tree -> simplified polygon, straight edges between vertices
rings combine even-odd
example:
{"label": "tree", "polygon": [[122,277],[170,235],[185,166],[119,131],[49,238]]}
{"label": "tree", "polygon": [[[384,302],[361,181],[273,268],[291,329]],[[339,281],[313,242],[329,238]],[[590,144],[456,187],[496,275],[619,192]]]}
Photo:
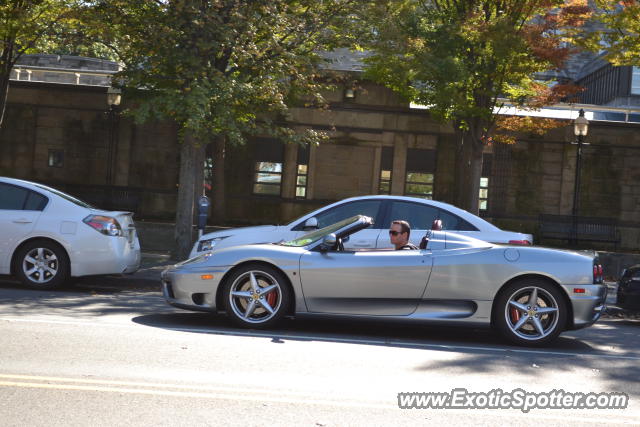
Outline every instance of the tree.
{"label": "tree", "polygon": [[224,148],[226,144],[240,144],[251,134],[266,134],[291,142],[316,142],[322,135],[312,130],[302,133],[295,132],[286,124],[286,113],[289,105],[304,94],[311,94],[312,99],[322,103],[320,91],[324,86],[318,77],[319,51],[332,48],[349,40],[345,30],[353,25],[350,13],[361,4],[356,0],[203,0],[175,0],[147,2],[130,2],[126,0],[93,1],[90,13],[104,16],[112,29],[104,33],[105,43],[114,47],[126,68],[116,77],[119,84],[127,88],[134,105],[132,112],[139,121],[169,118],[178,124],[182,143],[176,228],[176,258],[184,258],[189,253],[195,191],[202,188],[202,182],[195,183],[196,170],[204,167],[196,162],[206,144],[211,141],[215,143],[214,174],[214,209],[218,221],[222,220],[224,197]]}
{"label": "tree", "polygon": [[597,13],[593,17],[597,23],[601,24],[599,30],[593,32],[589,38],[591,48],[598,51],[604,48],[607,52],[606,58],[615,65],[640,65],[640,0],[596,0]]}
{"label": "tree", "polygon": [[77,22],[73,12],[77,6],[78,1],[74,0],[4,0],[0,5],[0,127],[2,126],[8,93],[10,74],[18,59],[24,54],[42,51],[51,51],[58,46],[65,44],[64,32],[67,27]]}
{"label": "tree", "polygon": [[[428,106],[431,117],[453,124],[458,143],[457,205],[477,214],[483,147],[495,139],[509,140],[509,131],[517,130],[518,119],[509,120],[502,132],[498,125],[506,122],[495,113],[506,100],[523,108],[537,108],[556,101],[574,89],[569,86],[536,81],[535,74],[549,70],[560,69],[571,51],[567,44],[590,13],[585,1],[539,0],[392,0],[375,10],[374,28],[371,45],[376,54],[369,59],[368,75],[404,96],[407,100]],[[531,127],[531,118],[523,121],[525,127]]]}

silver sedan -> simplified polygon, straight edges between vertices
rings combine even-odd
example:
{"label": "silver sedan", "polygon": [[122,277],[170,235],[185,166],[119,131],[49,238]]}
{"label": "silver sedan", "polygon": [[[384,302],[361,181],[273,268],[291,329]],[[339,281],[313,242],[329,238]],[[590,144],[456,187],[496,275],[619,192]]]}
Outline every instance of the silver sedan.
{"label": "silver sedan", "polygon": [[607,289],[602,280],[602,270],[594,256],[583,253],[531,247],[497,245],[449,232],[431,231],[426,250],[344,250],[344,242],[353,234],[370,226],[373,220],[365,216],[355,216],[287,242],[236,246],[201,255],[169,268],[162,273],[163,294],[168,304],[190,310],[215,312],[224,311],[238,325],[255,328],[269,328],[286,315],[314,315],[386,319],[402,319],[435,324],[492,326],[513,343],[524,345],[543,345],[555,339],[562,331],[590,326],[603,312]]}

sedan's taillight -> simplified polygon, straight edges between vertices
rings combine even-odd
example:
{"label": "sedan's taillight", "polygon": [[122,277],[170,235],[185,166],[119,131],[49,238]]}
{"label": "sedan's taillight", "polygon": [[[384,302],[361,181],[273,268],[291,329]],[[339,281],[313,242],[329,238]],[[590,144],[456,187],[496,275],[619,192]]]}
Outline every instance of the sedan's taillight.
{"label": "sedan's taillight", "polygon": [[507,243],[514,245],[531,245],[531,242],[527,240],[509,240],[509,242]]}
{"label": "sedan's taillight", "polygon": [[601,264],[594,264],[593,267],[593,283],[603,283],[604,279],[603,274],[603,269]]}
{"label": "sedan's taillight", "polygon": [[97,231],[103,234],[110,236],[122,236],[123,234],[122,229],[119,223],[115,218],[106,216],[98,215],[90,215],[83,219],[83,222],[91,227]]}

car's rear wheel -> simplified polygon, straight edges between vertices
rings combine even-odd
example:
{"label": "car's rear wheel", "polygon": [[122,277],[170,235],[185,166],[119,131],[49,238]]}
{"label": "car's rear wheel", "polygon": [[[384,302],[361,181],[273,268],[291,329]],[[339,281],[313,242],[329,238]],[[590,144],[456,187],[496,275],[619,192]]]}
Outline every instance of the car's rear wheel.
{"label": "car's rear wheel", "polygon": [[234,271],[225,281],[224,298],[226,311],[234,323],[244,327],[267,328],[275,324],[284,316],[291,302],[291,290],[287,280],[281,272],[267,265],[251,264]]}
{"label": "car's rear wheel", "polygon": [[496,300],[496,310],[494,314],[494,324],[504,337],[514,343],[519,345],[538,346],[547,344],[557,338],[564,328],[567,317],[567,309],[566,304],[559,290],[551,284],[541,279],[532,278],[519,281],[510,285],[499,294]]}
{"label": "car's rear wheel", "polygon": [[35,289],[52,289],[60,287],[68,280],[70,268],[68,257],[62,248],[58,245],[52,242],[45,240],[34,240],[26,244],[17,252],[14,267],[14,271],[22,283],[26,286]]}

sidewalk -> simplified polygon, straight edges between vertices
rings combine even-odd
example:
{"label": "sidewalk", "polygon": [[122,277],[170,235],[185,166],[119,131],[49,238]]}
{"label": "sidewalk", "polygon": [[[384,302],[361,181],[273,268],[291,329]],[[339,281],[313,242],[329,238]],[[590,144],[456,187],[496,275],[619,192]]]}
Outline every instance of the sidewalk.
{"label": "sidewalk", "polygon": [[161,288],[160,275],[163,270],[176,262],[170,260],[170,256],[168,252],[142,252],[140,269],[135,273],[129,275],[121,274],[102,276],[91,276],[79,278],[75,286],[80,287],[102,288],[115,289],[122,291],[128,290],[143,291],[160,292]]}

